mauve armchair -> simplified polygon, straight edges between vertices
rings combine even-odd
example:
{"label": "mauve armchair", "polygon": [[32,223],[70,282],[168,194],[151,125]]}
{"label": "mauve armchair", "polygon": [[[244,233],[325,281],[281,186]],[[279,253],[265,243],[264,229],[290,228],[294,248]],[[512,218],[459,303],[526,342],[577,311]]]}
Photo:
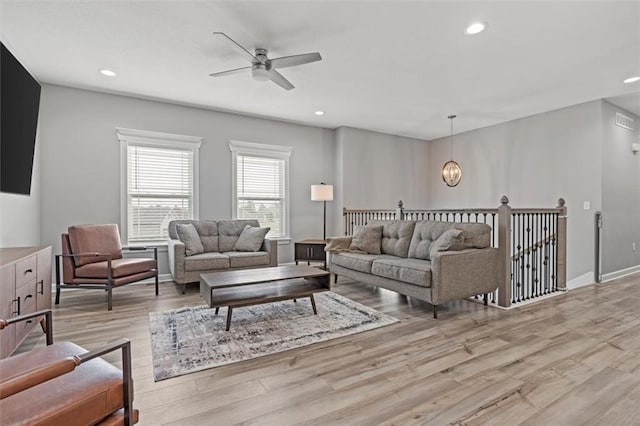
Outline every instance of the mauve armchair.
{"label": "mauve armchair", "polygon": [[[59,305],[61,288],[103,289],[107,291],[108,310],[112,310],[112,288],[124,285],[153,277],[155,278],[155,294],[158,295],[158,273],[157,248],[137,247],[122,247],[117,224],[106,224],[104,225],[80,225],[68,227],[68,233],[62,234],[62,254],[55,255],[56,283],[56,295],[55,304]],[[153,258],[147,257],[134,258],[130,257],[124,258],[123,251],[132,252],[141,252],[153,250]],[[61,282],[60,268],[61,264],[63,272]]]}

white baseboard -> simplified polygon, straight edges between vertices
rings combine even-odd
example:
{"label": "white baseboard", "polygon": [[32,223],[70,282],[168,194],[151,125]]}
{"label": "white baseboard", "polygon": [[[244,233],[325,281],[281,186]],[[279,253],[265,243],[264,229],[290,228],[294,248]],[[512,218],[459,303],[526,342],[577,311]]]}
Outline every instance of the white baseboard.
{"label": "white baseboard", "polygon": [[573,289],[596,283],[595,282],[594,273],[595,272],[591,271],[568,281],[567,284],[567,289]]}
{"label": "white baseboard", "polygon": [[640,271],[640,265],[637,265],[617,271],[605,274],[603,274],[602,278],[602,282],[605,282],[610,281],[614,279],[620,278]]}

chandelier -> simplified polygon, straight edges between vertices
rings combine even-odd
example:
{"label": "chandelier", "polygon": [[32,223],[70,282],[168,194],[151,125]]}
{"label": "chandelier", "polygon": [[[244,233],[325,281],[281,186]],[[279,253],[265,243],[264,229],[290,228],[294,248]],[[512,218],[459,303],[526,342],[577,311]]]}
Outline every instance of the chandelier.
{"label": "chandelier", "polygon": [[444,181],[449,187],[453,187],[457,186],[460,182],[462,177],[462,171],[460,166],[457,162],[453,160],[453,119],[456,118],[456,115],[449,115],[448,117],[451,121],[450,146],[450,160],[446,162],[443,166],[442,173],[442,177]]}

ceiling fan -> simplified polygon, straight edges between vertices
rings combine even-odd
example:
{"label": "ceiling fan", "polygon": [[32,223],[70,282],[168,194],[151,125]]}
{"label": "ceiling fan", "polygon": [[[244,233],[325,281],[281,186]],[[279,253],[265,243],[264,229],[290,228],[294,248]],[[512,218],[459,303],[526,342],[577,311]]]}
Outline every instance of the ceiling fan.
{"label": "ceiling fan", "polygon": [[260,81],[265,81],[270,80],[286,90],[290,90],[294,88],[293,84],[280,74],[276,69],[301,65],[322,60],[321,56],[318,52],[294,55],[270,59],[267,55],[267,49],[261,48],[255,48],[255,56],[223,32],[214,32],[213,34],[231,42],[234,47],[247,59],[251,62],[250,66],[243,67],[210,74],[209,75],[213,77],[220,77],[250,70],[254,79]]}

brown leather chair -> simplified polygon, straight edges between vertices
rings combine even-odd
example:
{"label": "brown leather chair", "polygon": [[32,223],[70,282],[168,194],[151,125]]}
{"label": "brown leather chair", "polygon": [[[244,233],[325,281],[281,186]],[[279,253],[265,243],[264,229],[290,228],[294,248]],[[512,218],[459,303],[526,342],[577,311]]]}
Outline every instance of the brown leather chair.
{"label": "brown leather chair", "polygon": [[[133,388],[131,372],[130,340],[122,339],[112,342],[101,348],[90,352],[70,342],[53,343],[51,309],[5,320],[0,318],[0,332],[10,324],[46,315],[47,346],[34,349],[28,352],[0,360],[0,424],[5,425],[63,425],[67,426],[82,425],[132,425],[138,422],[139,411],[133,409]],[[122,371],[99,357],[115,350],[122,350]]]}
{"label": "brown leather chair", "polygon": [[[56,255],[56,294],[55,305],[59,304],[61,288],[105,289],[108,293],[108,310],[112,310],[112,288],[121,286],[155,276],[155,294],[158,295],[158,273],[157,248],[137,247],[122,247],[117,224],[107,224],[105,225],[80,225],[68,227],[68,233],[62,235],[62,254]],[[128,252],[153,250],[154,257],[133,258],[129,257],[123,259],[123,250]],[[63,276],[62,283],[60,277],[60,264],[62,264]]]}

